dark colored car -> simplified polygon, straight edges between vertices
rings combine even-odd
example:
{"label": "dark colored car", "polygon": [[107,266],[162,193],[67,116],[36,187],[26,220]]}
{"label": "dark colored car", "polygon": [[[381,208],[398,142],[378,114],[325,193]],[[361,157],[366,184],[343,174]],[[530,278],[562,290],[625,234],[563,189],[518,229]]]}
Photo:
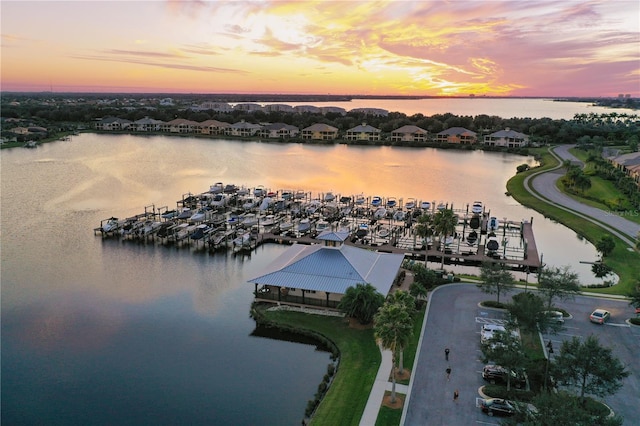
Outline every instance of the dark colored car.
{"label": "dark colored car", "polygon": [[[482,373],[482,377],[490,383],[493,384],[500,383],[507,384],[508,370],[498,365],[486,365],[483,369]],[[526,386],[526,377],[522,374],[512,371],[511,376],[510,384],[517,388],[521,388]]]}
{"label": "dark colored car", "polygon": [[490,416],[510,416],[514,415],[516,411],[513,405],[508,401],[503,399],[493,398],[482,400],[481,407],[482,411]]}

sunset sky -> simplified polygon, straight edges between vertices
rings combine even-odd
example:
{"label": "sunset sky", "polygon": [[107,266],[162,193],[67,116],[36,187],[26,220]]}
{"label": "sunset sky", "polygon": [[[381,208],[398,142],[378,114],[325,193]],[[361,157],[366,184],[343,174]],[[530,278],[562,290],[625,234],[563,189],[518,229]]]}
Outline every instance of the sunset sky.
{"label": "sunset sky", "polygon": [[398,95],[616,96],[622,92],[640,98],[640,2],[635,0],[553,1],[520,0],[500,1],[464,0],[430,1],[116,1],[4,1],[0,2],[2,40],[1,53],[1,91],[216,93],[268,93]]}

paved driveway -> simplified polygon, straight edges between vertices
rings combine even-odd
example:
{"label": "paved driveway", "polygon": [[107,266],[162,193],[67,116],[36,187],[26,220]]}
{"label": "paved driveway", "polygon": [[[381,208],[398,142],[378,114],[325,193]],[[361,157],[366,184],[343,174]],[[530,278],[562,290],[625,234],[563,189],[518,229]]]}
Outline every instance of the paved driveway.
{"label": "paved driveway", "polygon": [[[495,297],[482,293],[474,284],[451,284],[437,289],[431,295],[420,347],[403,415],[403,424],[408,426],[443,425],[499,424],[499,420],[484,415],[477,406],[479,396],[478,389],[485,384],[480,374],[483,364],[480,360],[479,335],[482,322],[500,321],[503,316],[501,311],[478,307],[478,303]],[[637,358],[640,353],[640,328],[626,326],[621,319],[631,316],[632,310],[626,301],[602,300],[579,296],[575,301],[560,306],[573,314],[575,318],[566,322],[567,329],[561,334],[546,337],[554,341],[554,346],[559,350],[562,340],[574,334],[582,336],[597,332],[603,345],[613,347],[616,354],[632,373],[618,394],[605,400],[614,410],[625,417],[625,425],[637,424],[640,413],[638,401],[640,394],[640,363]],[[588,322],[587,316],[597,305],[612,311],[613,317],[609,325],[599,326]],[[445,370],[449,365],[452,370],[450,380],[447,382]],[[448,363],[445,359],[444,350],[447,346],[451,349]],[[453,391],[459,389],[460,399],[454,403]]]}
{"label": "paved driveway", "polygon": [[[564,168],[559,168],[555,170],[536,175],[527,180],[535,190],[543,197],[560,207],[592,218],[605,225],[605,228],[633,245],[633,240],[640,231],[640,224],[636,223],[624,218],[624,214],[629,214],[640,215],[638,211],[617,212],[607,211],[603,210],[583,204],[560,192],[556,186],[556,181],[565,174]],[[555,148],[554,151],[561,159],[568,159],[574,162],[579,162],[573,155],[567,151],[575,145],[562,145]],[[622,235],[618,234],[615,230],[619,231]]]}

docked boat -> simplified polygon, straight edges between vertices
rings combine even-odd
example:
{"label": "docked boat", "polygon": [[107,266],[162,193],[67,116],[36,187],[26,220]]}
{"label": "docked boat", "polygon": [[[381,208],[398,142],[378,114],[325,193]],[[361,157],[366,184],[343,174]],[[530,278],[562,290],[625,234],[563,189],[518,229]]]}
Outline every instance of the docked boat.
{"label": "docked boat", "polygon": [[357,205],[361,205],[365,203],[366,199],[363,194],[359,194],[361,195],[356,196],[356,198],[355,202]]}
{"label": "docked boat", "polygon": [[373,198],[372,196],[371,205],[374,207],[378,207],[382,205],[382,198],[378,196],[374,196]]}
{"label": "docked boat", "polygon": [[481,214],[483,211],[483,206],[482,202],[478,201],[474,201],[474,202],[472,205],[472,210],[471,208],[472,213],[477,214]]}
{"label": "docked boat", "polygon": [[390,197],[387,199],[386,206],[388,208],[394,208],[397,206],[397,202],[396,198],[392,197]]}
{"label": "docked boat", "polygon": [[393,219],[397,221],[403,221],[405,218],[405,212],[401,210],[398,210],[393,213]]}
{"label": "docked boat", "polygon": [[177,216],[178,215],[178,211],[174,209],[173,210],[169,210],[161,214],[161,217],[164,219],[171,219]]}
{"label": "docked boat", "polygon": [[294,196],[293,192],[290,190],[283,190],[281,193],[281,198],[285,200],[291,200]]}
{"label": "docked boat", "polygon": [[329,202],[335,200],[335,195],[332,193],[334,192],[328,192],[324,194],[324,198],[323,198],[325,202]]}
{"label": "docked boat", "polygon": [[478,215],[474,215],[470,220],[469,226],[470,224],[471,229],[475,229],[473,230],[480,228],[480,218]]}
{"label": "docked boat", "polygon": [[473,245],[477,242],[478,238],[478,235],[476,231],[471,231],[467,237],[467,242],[469,245]]}
{"label": "docked boat", "polygon": [[431,202],[427,201],[421,201],[420,206],[421,209],[424,210],[430,210],[431,208]]}
{"label": "docked boat", "polygon": [[384,218],[387,212],[386,208],[384,207],[378,207],[375,211],[373,215],[374,218],[376,219],[380,219]]}
{"label": "docked boat", "polygon": [[306,192],[303,190],[297,190],[294,195],[294,198],[297,200],[301,200],[306,198]]}
{"label": "docked boat", "polygon": [[277,223],[278,223],[278,219],[275,215],[271,214],[265,216],[261,223],[264,227],[268,227],[273,226]]}
{"label": "docked boat", "polygon": [[341,196],[339,200],[341,202],[339,203],[347,204],[351,202],[352,198],[349,196]]}
{"label": "docked boat", "polygon": [[488,237],[486,245],[487,250],[490,252],[494,252],[498,250],[500,246],[498,239],[495,234],[495,233],[491,232]]}
{"label": "docked boat", "polygon": [[416,200],[413,198],[409,198],[405,204],[405,208],[408,210],[413,210],[416,206]]}
{"label": "docked boat", "polygon": [[302,218],[304,219],[301,219],[296,228],[297,232],[301,233],[305,233],[309,231],[311,227],[311,223],[310,219],[306,218]]}
{"label": "docked boat", "polygon": [[210,186],[209,192],[213,194],[215,194],[222,193],[224,189],[222,182],[218,182],[213,185]]}
{"label": "docked boat", "polygon": [[183,208],[180,212],[176,217],[178,219],[188,219],[195,213],[189,208]]}
{"label": "docked boat", "polygon": [[437,208],[438,211],[442,211],[447,209],[447,205],[441,202],[441,203],[438,204],[436,208]]}
{"label": "docked boat", "polygon": [[213,207],[222,207],[226,205],[227,201],[227,196],[222,193],[218,193],[214,195],[209,204]]}
{"label": "docked boat", "polygon": [[189,221],[194,222],[201,222],[205,220],[206,219],[207,209],[203,208],[200,208],[194,213],[190,216]]}
{"label": "docked boat", "polygon": [[243,227],[248,228],[257,224],[258,224],[259,220],[258,216],[253,213],[249,213],[242,216],[240,223]]}
{"label": "docked boat", "polygon": [[294,225],[293,222],[289,221],[285,221],[285,222],[280,223],[279,227],[280,229],[280,231],[287,231],[292,229]]}
{"label": "docked boat", "polygon": [[359,238],[363,238],[368,234],[369,230],[369,228],[367,224],[360,224],[356,232],[356,237]]}
{"label": "docked boat", "polygon": [[320,220],[315,223],[315,227],[316,231],[321,232],[329,228],[329,222],[323,219]]}
{"label": "docked boat", "polygon": [[496,218],[498,217],[491,217],[489,221],[489,225],[488,226],[489,230],[494,231],[498,229],[499,225],[499,220]]}
{"label": "docked boat", "polygon": [[266,191],[263,186],[259,185],[254,189],[253,194],[256,197],[262,197],[266,195]]}
{"label": "docked boat", "polygon": [[263,211],[268,209],[273,206],[274,202],[274,200],[270,197],[264,197],[261,202],[259,208],[260,211]]}
{"label": "docked boat", "polygon": [[244,232],[232,240],[234,247],[243,247],[249,245],[251,240],[251,233],[249,232]]}
{"label": "docked boat", "polygon": [[390,235],[390,231],[389,228],[385,227],[382,227],[378,232],[378,236],[382,238],[386,238]]}
{"label": "docked boat", "polygon": [[119,218],[113,217],[111,217],[104,222],[101,227],[102,232],[113,232],[120,228],[121,224],[118,219]]}

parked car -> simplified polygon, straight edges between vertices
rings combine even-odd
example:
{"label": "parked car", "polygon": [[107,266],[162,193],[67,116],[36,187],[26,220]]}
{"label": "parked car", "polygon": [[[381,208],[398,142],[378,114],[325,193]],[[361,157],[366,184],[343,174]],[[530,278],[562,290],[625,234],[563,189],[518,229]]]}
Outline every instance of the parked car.
{"label": "parked car", "polygon": [[594,323],[603,324],[610,319],[610,312],[607,311],[603,309],[597,309],[592,312],[592,313],[589,318],[590,318],[590,321]]}
{"label": "parked car", "polygon": [[490,398],[482,401],[481,406],[482,411],[490,416],[498,415],[499,416],[510,416],[514,415],[516,411],[513,405],[508,401],[503,399],[495,398]]}
{"label": "parked car", "polygon": [[[509,373],[508,370],[498,365],[485,365],[482,372],[482,377],[490,383],[492,384],[501,383],[506,384]],[[511,379],[510,381],[511,385],[517,388],[522,388],[526,386],[526,378],[524,374],[519,374],[518,372],[512,371],[511,374]]]}
{"label": "parked car", "polygon": [[481,335],[481,341],[485,341],[486,340],[491,339],[496,331],[504,332],[507,330],[504,326],[496,324],[485,324],[482,326]]}
{"label": "parked car", "polygon": [[550,322],[564,323],[564,316],[562,312],[558,311],[545,311],[544,310],[543,315],[548,318]]}

